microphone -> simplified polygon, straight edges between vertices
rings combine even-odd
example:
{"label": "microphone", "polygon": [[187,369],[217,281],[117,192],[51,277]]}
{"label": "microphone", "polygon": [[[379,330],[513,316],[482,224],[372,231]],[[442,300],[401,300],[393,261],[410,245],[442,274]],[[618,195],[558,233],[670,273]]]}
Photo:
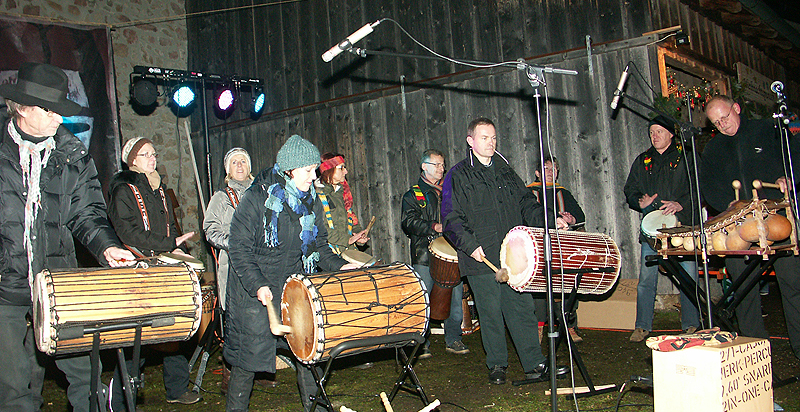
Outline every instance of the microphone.
{"label": "microphone", "polygon": [[366,24],[358,30],[343,40],[338,44],[332,47],[322,55],[323,62],[329,62],[343,51],[351,49],[354,44],[373,32],[374,28],[383,20],[379,20],[375,22]]}
{"label": "microphone", "polygon": [[783,90],[784,86],[782,82],[778,81],[776,81],[771,84],[771,89],[774,93],[781,94]]}
{"label": "microphone", "polygon": [[612,110],[616,110],[619,102],[622,96],[622,90],[627,80],[629,73],[629,65],[627,65],[621,75],[617,88],[614,92],[614,96],[610,105]]}

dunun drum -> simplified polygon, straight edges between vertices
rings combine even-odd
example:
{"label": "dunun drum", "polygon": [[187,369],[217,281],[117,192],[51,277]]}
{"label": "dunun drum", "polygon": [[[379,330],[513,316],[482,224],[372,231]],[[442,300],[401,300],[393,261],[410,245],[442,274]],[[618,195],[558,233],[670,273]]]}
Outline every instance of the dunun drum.
{"label": "dunun drum", "polygon": [[[603,294],[612,288],[619,275],[621,260],[619,249],[613,240],[607,235],[598,233],[551,230],[553,275],[553,291],[570,293],[575,285],[577,273],[565,273],[562,277],[561,269],[568,270],[582,269],[595,271],[583,274],[578,290],[579,294]],[[510,230],[505,237],[501,247],[500,256],[501,266],[509,271],[508,285],[519,292],[546,292],[544,249],[544,229],[519,226]],[[611,268],[610,272],[599,272],[607,268]]]}
{"label": "dunun drum", "polygon": [[[46,269],[37,275],[34,283],[33,302],[35,333],[38,349],[50,355],[90,351],[92,346],[92,334],[84,334],[85,328],[152,320],[157,325],[142,327],[142,344],[151,344],[187,340],[196,332],[200,324],[202,310],[200,285],[196,273],[185,265],[163,266],[89,269],[51,272]],[[136,329],[129,328],[120,330],[101,332],[100,337],[100,349],[133,346]]]}
{"label": "dunun drum", "polygon": [[430,243],[428,249],[430,253],[430,273],[434,282],[430,292],[430,298],[431,306],[430,315],[431,319],[440,320],[444,320],[449,317],[452,294],[452,288],[456,286],[461,282],[458,264],[458,259],[456,251],[444,237],[438,237]]}
{"label": "dunun drum", "polygon": [[[286,336],[291,350],[298,359],[305,363],[316,363],[328,359],[331,349],[343,342],[360,339],[411,332],[424,333],[428,325],[428,304],[423,282],[408,265],[396,263],[388,266],[379,266],[350,271],[315,274],[296,274],[287,279],[281,296],[281,309],[283,324],[290,326],[293,331]],[[341,353],[347,355],[378,349],[379,346],[357,348]]]}

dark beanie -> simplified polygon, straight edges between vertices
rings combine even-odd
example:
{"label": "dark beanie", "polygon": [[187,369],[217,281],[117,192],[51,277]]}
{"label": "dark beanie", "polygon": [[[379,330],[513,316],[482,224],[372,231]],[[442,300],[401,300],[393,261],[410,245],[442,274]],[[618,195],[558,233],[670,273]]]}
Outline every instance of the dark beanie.
{"label": "dark beanie", "polygon": [[312,143],[298,135],[292,135],[281,148],[278,152],[276,162],[281,171],[287,171],[320,163],[320,152]]}
{"label": "dark beanie", "polygon": [[670,133],[674,135],[676,130],[676,127],[674,122],[668,118],[662,115],[659,115],[649,121],[648,130],[651,126],[656,124],[661,126],[668,130]]}

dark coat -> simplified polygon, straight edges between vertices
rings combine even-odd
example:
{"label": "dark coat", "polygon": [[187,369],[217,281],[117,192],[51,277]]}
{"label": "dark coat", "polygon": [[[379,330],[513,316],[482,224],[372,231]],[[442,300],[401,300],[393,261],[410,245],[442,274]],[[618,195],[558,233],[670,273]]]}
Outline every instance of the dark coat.
{"label": "dark coat", "polygon": [[401,227],[403,231],[410,239],[410,251],[412,264],[429,265],[430,255],[428,248],[430,242],[440,234],[433,229],[433,224],[441,222],[440,213],[440,204],[441,200],[436,190],[424,181],[421,177],[417,183],[425,200],[417,199],[413,187],[403,195],[401,206]]}
{"label": "dark coat", "polygon": [[[83,144],[64,127],[60,127],[55,137],[56,145],[46,167],[42,170],[40,184],[42,197],[40,210],[31,235],[34,245],[33,274],[39,273],[43,269],[64,269],[77,267],[73,237],[86,246],[102,264],[107,264],[102,255],[108,247],[121,246],[106,217],[106,208],[94,163]],[[7,133],[7,122],[3,113],[0,122],[3,128],[0,137],[0,247],[0,305],[31,306],[31,294],[28,282],[27,253],[23,245],[25,197],[26,187],[23,185],[18,146]]]}
{"label": "dark coat", "polygon": [[[557,212],[567,212],[574,216],[576,220],[576,224],[585,222],[585,216],[584,212],[569,190],[558,184],[553,185],[555,186],[548,186],[548,202],[552,204],[554,196],[556,200]],[[542,194],[542,182],[535,182],[527,186],[533,190],[533,192],[537,200],[541,203],[543,197]]]}
{"label": "dark coat", "polygon": [[[541,206],[520,178],[501,156],[495,154],[492,159],[493,167],[486,167],[477,160],[470,151],[467,157],[449,170],[444,179],[441,210],[445,234],[457,250],[460,271],[463,276],[492,273],[486,264],[477,261],[469,255],[481,245],[485,255],[495,266],[500,267],[499,254],[502,241],[511,228],[521,225],[539,227],[544,227],[544,214]],[[555,219],[551,218],[551,227],[555,227]]]}
{"label": "dark coat", "polygon": [[[109,217],[120,239],[127,245],[135,247],[145,255],[150,256],[165,252],[171,252],[176,249],[176,239],[179,235],[169,197],[165,193],[166,189],[162,182],[161,187],[166,197],[162,198],[161,191],[151,189],[145,174],[129,170],[119,172],[113,176],[109,189],[110,194]],[[129,185],[134,185],[142,196],[142,200],[147,212],[150,229],[146,230],[144,221],[140,208],[133,191]]]}
{"label": "dark coat", "polygon": [[[276,338],[270,331],[267,310],[256,297],[258,289],[264,286],[270,287],[275,307],[279,307],[283,285],[291,274],[303,273],[300,232],[301,227],[297,217],[286,203],[278,219],[277,229],[279,245],[271,248],[265,244],[265,203],[270,185],[276,183],[284,186],[284,180],[278,176],[261,173],[243,196],[233,216],[230,229],[229,248],[230,267],[227,292],[226,333],[224,356],[229,363],[250,371],[275,372]],[[314,202],[315,222],[318,232],[315,242],[320,255],[319,266],[326,271],[337,270],[347,262],[334,254],[327,244],[327,225],[319,200]]]}

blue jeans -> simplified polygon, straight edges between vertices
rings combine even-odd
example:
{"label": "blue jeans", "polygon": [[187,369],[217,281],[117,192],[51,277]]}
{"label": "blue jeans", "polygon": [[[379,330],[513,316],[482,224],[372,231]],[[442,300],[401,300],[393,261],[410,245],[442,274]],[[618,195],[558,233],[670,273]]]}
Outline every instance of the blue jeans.
{"label": "blue jeans", "polygon": [[[0,305],[0,355],[0,411],[29,412],[38,411],[43,403],[42,392],[45,370],[43,365],[46,361],[45,356],[36,349],[32,327],[27,324],[26,316],[31,307],[26,306],[18,306]],[[86,355],[59,357],[55,359],[56,366],[65,373],[68,383],[67,395],[74,412],[88,412],[90,408],[89,398],[90,394],[91,372],[90,356]]]}
{"label": "blue jeans", "polygon": [[[637,309],[635,327],[648,331],[652,331],[652,325],[655,301],[659,276],[658,266],[652,262],[647,263],[646,257],[658,254],[647,242],[641,242],[641,265],[638,285],[637,288]],[[690,327],[698,327],[700,323],[700,319],[699,310],[682,291],[680,296],[681,308],[681,327],[684,331]],[[695,282],[697,282],[697,272],[694,260],[686,260],[679,263]]]}
{"label": "blue jeans", "polygon": [[[461,340],[463,315],[462,305],[463,291],[463,283],[459,282],[459,284],[452,288],[451,302],[450,307],[450,315],[443,323],[445,335],[445,341],[448,346],[454,342]],[[431,275],[429,266],[419,264],[412,266],[419,275],[426,287],[429,294],[434,283],[433,279]]]}

